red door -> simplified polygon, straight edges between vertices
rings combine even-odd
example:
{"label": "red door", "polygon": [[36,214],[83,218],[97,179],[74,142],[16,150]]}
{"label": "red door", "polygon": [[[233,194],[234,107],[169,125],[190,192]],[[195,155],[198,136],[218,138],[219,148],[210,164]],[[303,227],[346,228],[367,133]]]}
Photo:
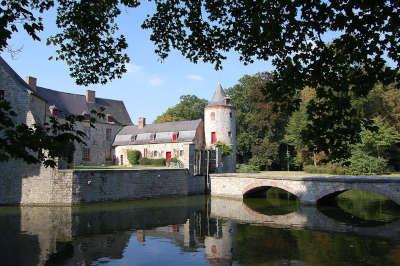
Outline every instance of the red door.
{"label": "red door", "polygon": [[217,143],[217,139],[216,132],[211,132],[211,142],[212,144],[216,144]]}
{"label": "red door", "polygon": [[166,160],[170,160],[171,158],[171,152],[166,152]]}

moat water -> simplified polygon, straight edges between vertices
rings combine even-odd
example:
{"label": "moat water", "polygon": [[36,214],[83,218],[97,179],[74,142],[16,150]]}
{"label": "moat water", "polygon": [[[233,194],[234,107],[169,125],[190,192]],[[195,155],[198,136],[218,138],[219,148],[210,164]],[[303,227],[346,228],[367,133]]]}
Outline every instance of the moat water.
{"label": "moat water", "polygon": [[296,199],[281,191],[272,190],[267,193],[267,198],[248,199],[242,201],[202,196],[134,201],[103,204],[93,204],[74,207],[0,207],[0,265],[297,265],[400,265],[400,208],[392,202],[373,194],[355,191],[343,194],[329,206],[308,207],[300,205]]}

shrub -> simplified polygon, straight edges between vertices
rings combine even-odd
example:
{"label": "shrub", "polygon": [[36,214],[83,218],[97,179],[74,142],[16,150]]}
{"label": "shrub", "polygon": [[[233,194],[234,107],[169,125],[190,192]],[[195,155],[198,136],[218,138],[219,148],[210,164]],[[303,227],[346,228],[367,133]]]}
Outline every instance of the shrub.
{"label": "shrub", "polygon": [[168,161],[167,161],[170,167],[171,165],[179,168],[184,168],[184,165],[182,161],[177,158],[174,157],[172,158]]}
{"label": "shrub", "polygon": [[159,159],[142,158],[141,158],[139,162],[140,165],[146,165],[161,166],[165,166],[166,164],[166,160],[165,158]]}
{"label": "shrub", "polygon": [[133,165],[139,164],[139,162],[142,156],[140,151],[136,150],[128,150],[127,153],[127,158],[130,164]]}
{"label": "shrub", "polygon": [[253,168],[252,166],[248,165],[239,165],[236,170],[236,172],[241,173],[256,173],[260,172],[258,170]]}
{"label": "shrub", "polygon": [[356,150],[352,152],[352,156],[349,160],[351,164],[350,169],[352,174],[359,175],[364,174],[368,175],[375,174],[380,174],[384,173],[387,169],[387,164],[388,166],[387,160],[381,157],[379,157],[371,156],[359,150]]}
{"label": "shrub", "polygon": [[268,158],[264,156],[255,155],[249,160],[249,164],[252,169],[255,170],[262,170],[266,169],[271,166],[272,161]]}
{"label": "shrub", "polygon": [[307,173],[324,174],[342,175],[350,173],[348,167],[343,166],[339,164],[333,163],[329,163],[327,164],[315,166],[313,165],[305,165],[303,169]]}

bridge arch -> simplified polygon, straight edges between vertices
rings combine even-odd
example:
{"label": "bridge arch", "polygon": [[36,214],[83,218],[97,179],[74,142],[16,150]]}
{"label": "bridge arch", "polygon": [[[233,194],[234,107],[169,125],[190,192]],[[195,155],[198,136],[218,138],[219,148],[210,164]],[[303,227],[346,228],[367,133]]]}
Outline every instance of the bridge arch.
{"label": "bridge arch", "polygon": [[351,190],[357,190],[375,193],[385,197],[393,201],[398,205],[400,205],[400,199],[399,195],[397,195],[392,191],[379,187],[369,184],[354,184],[348,183],[350,184],[344,184],[340,186],[328,188],[321,191],[316,195],[315,200],[317,204],[323,204],[331,202],[339,195],[344,192]]}
{"label": "bridge arch", "polygon": [[242,191],[243,198],[248,197],[253,195],[256,196],[262,196],[266,195],[266,191],[270,188],[277,188],[285,191],[295,196],[299,199],[300,199],[300,195],[301,196],[297,190],[290,186],[282,183],[283,182],[279,183],[269,180],[265,180],[261,181],[258,181],[250,184],[244,187]]}

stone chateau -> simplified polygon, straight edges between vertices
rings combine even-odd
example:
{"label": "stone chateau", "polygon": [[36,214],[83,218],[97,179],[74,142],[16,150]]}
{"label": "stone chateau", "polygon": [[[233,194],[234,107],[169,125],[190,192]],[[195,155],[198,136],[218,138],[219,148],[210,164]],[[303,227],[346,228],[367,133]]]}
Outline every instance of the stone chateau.
{"label": "stone chateau", "polygon": [[[175,158],[181,162],[180,166],[187,172],[179,172],[180,183],[172,183],[168,186],[162,185],[164,181],[157,179],[165,174],[159,171],[129,174],[129,170],[108,172],[95,171],[61,170],[69,167],[67,163],[59,163],[59,169],[44,168],[39,164],[27,164],[21,160],[12,160],[0,163],[0,204],[68,204],[81,202],[136,198],[142,196],[147,197],[168,195],[183,195],[204,192],[204,179],[193,179],[192,176],[202,176],[211,172],[235,172],[236,136],[236,120],[235,111],[221,85],[217,87],[213,96],[204,111],[204,119],[154,124],[147,124],[145,118],[140,118],[138,124],[134,125],[122,101],[97,97],[95,91],[87,90],[85,95],[68,93],[39,86],[36,78],[28,77],[24,81],[0,56],[0,100],[7,100],[17,114],[15,124],[24,123],[30,126],[44,123],[52,116],[60,119],[69,114],[86,116],[94,109],[104,108],[105,119],[97,119],[94,129],[89,126],[89,120],[78,123],[77,127],[86,133],[86,145],[76,144],[70,165],[129,165],[126,152],[130,149],[139,150],[145,158],[164,158],[168,160]],[[220,142],[231,146],[234,152],[222,159],[218,146]],[[141,179],[133,179],[133,176],[145,176],[159,183],[159,190],[149,189],[148,182]]]}

